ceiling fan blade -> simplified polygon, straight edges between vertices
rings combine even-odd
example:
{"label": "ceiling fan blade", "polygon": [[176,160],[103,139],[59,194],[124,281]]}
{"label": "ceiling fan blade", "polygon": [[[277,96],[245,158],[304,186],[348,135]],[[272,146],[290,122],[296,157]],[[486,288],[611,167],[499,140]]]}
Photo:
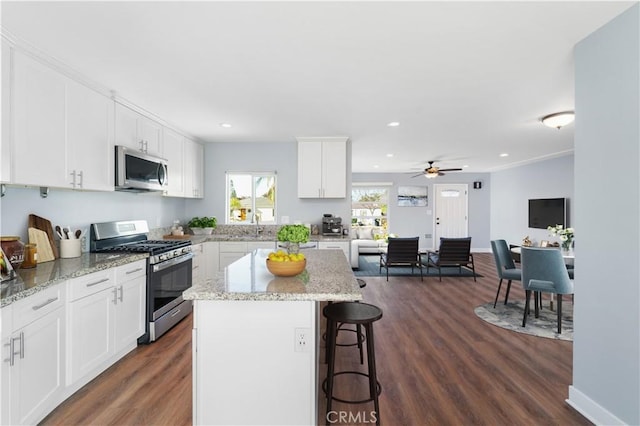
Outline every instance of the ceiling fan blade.
{"label": "ceiling fan blade", "polygon": [[446,169],[438,169],[441,171],[461,171],[464,169],[460,168],[450,168]]}
{"label": "ceiling fan blade", "polygon": [[421,174],[417,174],[413,176],[410,177],[412,178],[420,176],[424,176],[425,174],[423,173],[419,173]]}

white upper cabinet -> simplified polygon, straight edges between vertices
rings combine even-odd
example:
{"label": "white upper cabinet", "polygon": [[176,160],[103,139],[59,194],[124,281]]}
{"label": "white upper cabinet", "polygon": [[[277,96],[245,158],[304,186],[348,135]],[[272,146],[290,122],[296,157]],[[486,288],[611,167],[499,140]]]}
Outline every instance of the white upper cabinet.
{"label": "white upper cabinet", "polygon": [[38,186],[71,187],[67,173],[66,142],[66,96],[67,80],[60,74],[15,50],[14,55],[14,64],[12,102],[12,117],[14,162],[12,166],[14,176],[13,183]]}
{"label": "white upper cabinet", "polygon": [[12,183],[29,185],[91,190],[113,190],[113,101],[106,97],[70,79],[22,53],[15,51],[13,57],[13,83],[11,95],[11,121],[14,139],[10,141],[14,160],[10,165],[13,175]]}
{"label": "white upper cabinet", "polygon": [[184,152],[185,148],[184,137],[175,132],[165,128],[163,136],[164,156],[168,161],[168,186],[163,195],[177,197],[185,197],[184,158]]}
{"label": "white upper cabinet", "polygon": [[114,101],[76,82],[70,81],[67,87],[67,148],[68,172],[76,189],[114,191],[114,156],[113,141]]}
{"label": "white upper cabinet", "polygon": [[185,146],[184,172],[185,184],[185,189],[184,196],[188,198],[204,198],[203,178],[204,158],[204,148],[201,144],[188,139],[185,139]]}
{"label": "white upper cabinet", "polygon": [[1,67],[2,65],[1,74],[1,91],[2,129],[0,141],[0,182],[5,183],[11,182],[11,154],[10,131],[10,87],[11,81],[10,77],[12,60],[11,62],[12,50],[8,43],[2,40],[1,49]]}
{"label": "white upper cabinet", "polygon": [[347,165],[347,137],[337,137],[313,138],[297,138],[298,142],[298,198],[346,198]]}
{"label": "white upper cabinet", "polygon": [[116,107],[115,144],[124,146],[150,154],[163,157],[162,131],[163,129],[162,125],[123,105],[116,103]]}

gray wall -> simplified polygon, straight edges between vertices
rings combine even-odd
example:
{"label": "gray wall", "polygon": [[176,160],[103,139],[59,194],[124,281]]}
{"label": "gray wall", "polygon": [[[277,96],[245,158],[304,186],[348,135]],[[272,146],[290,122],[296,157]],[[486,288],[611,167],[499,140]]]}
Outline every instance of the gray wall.
{"label": "gray wall", "polygon": [[[389,232],[402,236],[419,236],[421,248],[435,248],[433,239],[425,238],[425,234],[434,234],[434,197],[433,184],[440,183],[451,183],[468,184],[469,235],[472,236],[472,248],[477,251],[487,251],[490,247],[489,236],[490,214],[490,194],[492,190],[492,180],[488,173],[474,173],[452,172],[433,180],[420,177],[411,178],[411,174],[403,173],[354,173],[352,177],[353,182],[391,182],[388,214],[389,222]],[[398,186],[428,186],[428,207],[397,207],[397,194]],[[473,181],[482,181],[482,189],[473,189]]]}
{"label": "gray wall", "polygon": [[[576,247],[575,329],[573,375],[573,383],[569,393],[569,401],[597,424],[640,424],[640,172],[640,5],[636,5],[579,43],[575,50],[576,72],[575,208],[578,213],[575,220],[579,241]],[[605,172],[599,172],[598,166],[606,167]]]}
{"label": "gray wall", "polygon": [[[226,171],[247,171],[258,172],[275,171],[277,175],[277,186],[276,203],[278,222],[282,216],[289,216],[291,222],[297,221],[320,225],[323,213],[330,213],[347,220],[350,216],[350,193],[345,199],[301,199],[297,197],[297,142],[281,142],[279,143],[218,143],[205,145],[205,196],[203,200],[187,200],[186,205],[186,213],[189,217],[193,216],[212,215],[217,217],[220,223],[224,223],[225,213]],[[350,188],[350,169],[351,159],[350,143],[348,143],[347,155],[348,173],[348,188]]]}
{"label": "gray wall", "polygon": [[[574,225],[574,155],[564,156],[492,173],[491,178],[492,187],[491,196],[491,239],[503,239],[512,244],[521,244],[524,237],[529,236],[532,241],[537,244],[541,240],[554,240],[546,230],[528,228],[528,200],[536,198],[568,198],[569,225]],[[577,244],[580,244],[582,232],[577,229]],[[548,131],[558,131],[553,128]],[[569,131],[568,128],[561,131]]]}
{"label": "gray wall", "polygon": [[88,228],[91,223],[118,220],[141,219],[147,220],[151,228],[170,226],[175,219],[184,218],[184,203],[183,199],[164,198],[158,193],[86,192],[50,188],[48,198],[41,198],[39,188],[8,187],[5,196],[0,199],[0,235],[19,235],[23,241],[28,241],[27,232],[28,214],[35,214],[50,220],[53,225],[68,226],[77,229],[86,229],[88,234]]}

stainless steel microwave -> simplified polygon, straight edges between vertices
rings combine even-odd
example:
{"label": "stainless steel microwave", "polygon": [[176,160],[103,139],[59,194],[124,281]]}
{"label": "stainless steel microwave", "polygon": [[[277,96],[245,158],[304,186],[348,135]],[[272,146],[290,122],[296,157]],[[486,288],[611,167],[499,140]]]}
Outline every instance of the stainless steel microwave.
{"label": "stainless steel microwave", "polygon": [[168,163],[166,159],[158,157],[130,148],[119,145],[115,147],[115,189],[119,191],[130,191],[134,192],[151,191],[161,191],[166,190],[168,183]]}

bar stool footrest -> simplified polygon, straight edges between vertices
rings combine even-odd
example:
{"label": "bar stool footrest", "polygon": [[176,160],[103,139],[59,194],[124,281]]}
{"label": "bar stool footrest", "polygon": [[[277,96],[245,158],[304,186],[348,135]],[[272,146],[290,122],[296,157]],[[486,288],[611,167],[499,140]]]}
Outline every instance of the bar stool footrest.
{"label": "bar stool footrest", "polygon": [[[361,400],[346,400],[338,398],[339,397],[332,396],[332,400],[338,401],[343,403],[354,404],[361,404],[373,401],[376,399],[372,398]],[[363,376],[369,378],[368,374],[357,371],[341,371],[343,372],[334,373],[334,377],[339,375],[348,374],[355,374]],[[381,385],[377,379],[376,382],[376,392],[378,397],[381,393],[382,389]],[[325,379],[322,384],[322,389],[326,396],[327,391],[326,389],[327,383],[327,379]]]}

